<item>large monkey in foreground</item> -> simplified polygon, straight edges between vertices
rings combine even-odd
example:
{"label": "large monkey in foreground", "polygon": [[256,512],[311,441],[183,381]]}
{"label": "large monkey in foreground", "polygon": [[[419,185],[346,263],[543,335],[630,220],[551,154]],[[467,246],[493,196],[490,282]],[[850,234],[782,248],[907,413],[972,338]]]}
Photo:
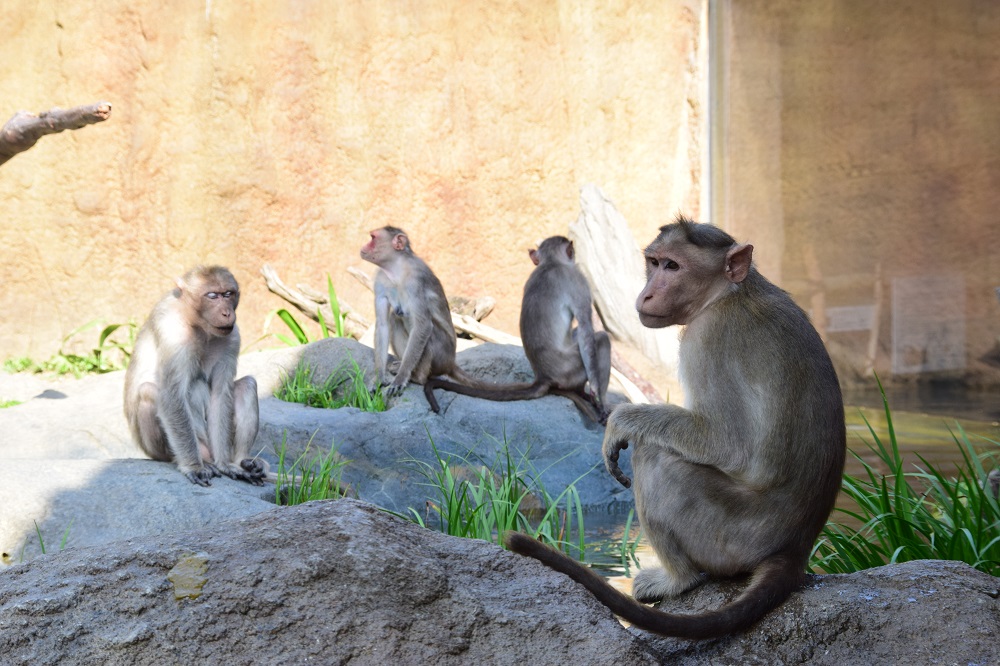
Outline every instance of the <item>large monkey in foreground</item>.
{"label": "large monkey in foreground", "polygon": [[[580,582],[611,610],[638,627],[665,635],[701,639],[744,630],[780,604],[803,583],[809,553],[835,502],[842,476],[846,439],[843,405],[836,374],[821,340],[804,313],[787,294],[762,277],[751,264],[752,246],[739,244],[719,228],[682,219],[665,227],[645,251],[648,281],[636,304],[642,324],[654,328],[686,324],[680,348],[680,374],[688,405],[620,405],[610,414],[602,450],[608,470],[627,488],[631,483],[618,467],[619,452],[631,444],[636,508],[640,523],[663,567],[641,570],[634,582],[634,600],[608,586],[598,575],[523,534],[508,532],[507,543],[512,550],[534,557]],[[639,604],[682,593],[700,583],[700,571],[717,578],[752,572],[748,586],[734,601],[717,610],[695,615],[673,615]]]}
{"label": "large monkey in foreground", "polygon": [[149,457],[162,461],[174,461],[182,473],[194,484],[209,486],[211,478],[222,475],[261,486],[267,474],[266,464],[249,456],[258,430],[258,404],[256,380],[248,376],[235,381],[240,341],[235,312],[239,299],[239,288],[232,274],[225,267],[199,267],[190,271],[177,281],[177,287],[159,301],[138,334],[125,379],[124,409],[134,440]]}
{"label": "large monkey in foreground", "polygon": [[465,395],[499,401],[536,399],[551,393],[570,398],[578,408],[594,420],[605,424],[607,416],[604,402],[611,371],[611,343],[606,332],[594,330],[591,311],[592,301],[590,289],[585,277],[575,264],[573,242],[562,236],[554,236],[544,240],[537,249],[530,250],[529,255],[536,267],[525,284],[520,315],[520,333],[525,353],[536,376],[532,383],[492,386],[488,389],[473,388],[434,378],[424,383],[424,392],[434,412],[440,411],[432,389],[441,388]]}
{"label": "large monkey in foreground", "polygon": [[[374,283],[376,321],[374,358],[377,386],[383,386],[386,397],[398,396],[410,381],[423,385],[432,375],[447,375],[466,385],[484,387],[489,386],[466,374],[456,363],[456,335],[444,290],[440,282],[425,262],[414,253],[405,231],[387,226],[370,231],[370,240],[360,250],[361,257],[379,267]],[[390,362],[388,352],[390,343],[399,360]],[[391,383],[386,384],[389,372],[395,373]]]}

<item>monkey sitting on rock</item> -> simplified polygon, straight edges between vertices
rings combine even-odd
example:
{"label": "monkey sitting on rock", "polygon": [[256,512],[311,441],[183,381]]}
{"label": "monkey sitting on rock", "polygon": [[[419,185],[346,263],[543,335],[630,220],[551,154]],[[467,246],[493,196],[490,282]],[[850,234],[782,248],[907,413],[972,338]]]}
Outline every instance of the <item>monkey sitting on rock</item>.
{"label": "monkey sitting on rock", "polygon": [[603,425],[607,419],[605,400],[611,369],[611,344],[607,333],[594,330],[591,313],[592,305],[591,291],[585,277],[574,262],[573,242],[562,236],[554,236],[544,240],[537,249],[529,250],[529,256],[536,267],[525,284],[520,315],[520,333],[525,353],[536,377],[532,383],[492,386],[486,389],[466,386],[431,377],[424,385],[425,395],[434,412],[440,411],[432,389],[439,388],[469,396],[499,401],[536,399],[548,394],[557,394],[571,399],[584,414]]}
{"label": "monkey sitting on rock", "polygon": [[[374,351],[376,387],[382,387],[387,398],[399,395],[410,381],[424,385],[431,376],[446,375],[467,386],[487,388],[491,385],[477,380],[463,371],[455,361],[457,338],[443,287],[428,265],[413,252],[407,234],[399,228],[387,226],[370,231],[370,240],[361,248],[360,256],[379,267],[374,282],[375,313],[376,317]],[[389,345],[399,360],[389,361]],[[395,374],[389,383],[389,373]]]}
{"label": "monkey sitting on rock", "polygon": [[[598,574],[524,534],[509,531],[505,539],[509,549],[537,559],[582,584],[615,613],[639,628],[666,635],[700,640],[746,630],[803,584],[810,551],[832,509],[841,484],[846,445],[843,401],[835,370],[820,338],[803,311],[784,292],[759,274],[751,262],[753,246],[740,244],[719,228],[682,218],[664,227],[645,251],[647,283],[635,303],[642,323],[649,328],[685,325],[680,348],[680,375],[688,406],[619,404],[609,417],[602,449],[608,471],[626,487],[633,485],[637,516],[661,566],[640,571],[634,582],[633,599],[611,588]],[[734,601],[716,610],[694,615],[669,614],[642,604],[681,594],[702,582],[702,573],[715,578],[751,573],[749,584]],[[634,483],[618,467],[620,451],[631,446]]]}
{"label": "monkey sitting on rock", "polygon": [[257,385],[253,377],[235,378],[241,341],[235,314],[240,294],[236,280],[227,268],[198,266],[177,280],[177,287],[159,301],[138,334],[125,378],[124,411],[136,444],[153,460],[173,461],[192,483],[209,487],[212,478],[222,475],[262,486],[268,471],[265,462],[249,457],[259,424]]}

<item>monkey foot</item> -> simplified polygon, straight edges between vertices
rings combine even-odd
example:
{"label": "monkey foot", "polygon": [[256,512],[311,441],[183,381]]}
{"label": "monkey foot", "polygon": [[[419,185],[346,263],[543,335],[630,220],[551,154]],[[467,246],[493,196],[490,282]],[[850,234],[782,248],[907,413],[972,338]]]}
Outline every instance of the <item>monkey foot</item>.
{"label": "monkey foot", "polygon": [[212,478],[220,475],[218,469],[211,465],[203,465],[200,469],[186,470],[181,470],[185,477],[194,484],[206,487],[210,487]]}
{"label": "monkey foot", "polygon": [[244,459],[237,465],[231,464],[221,468],[222,474],[232,479],[240,481],[244,481],[256,486],[260,486],[264,485],[266,474],[263,462],[256,459]]}

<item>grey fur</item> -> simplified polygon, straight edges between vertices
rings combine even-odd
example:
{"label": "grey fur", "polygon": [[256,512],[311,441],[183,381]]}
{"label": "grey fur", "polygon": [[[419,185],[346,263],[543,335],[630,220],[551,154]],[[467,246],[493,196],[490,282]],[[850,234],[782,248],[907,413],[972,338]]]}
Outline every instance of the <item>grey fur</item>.
{"label": "grey fur", "polygon": [[786,599],[801,584],[811,549],[835,502],[842,476],[846,439],[842,398],[835,371],[822,342],[802,310],[751,266],[752,246],[738,244],[721,230],[682,219],[665,227],[646,251],[648,283],[636,301],[641,320],[648,326],[686,325],[681,344],[681,379],[687,399],[687,408],[674,405],[619,405],[608,420],[603,449],[607,470],[626,486],[632,482],[618,468],[619,452],[631,444],[636,508],[640,523],[663,568],[643,569],[634,582],[634,598],[647,603],[679,594],[700,583],[702,573],[718,578],[752,572],[751,583],[737,599],[716,611],[698,615],[671,615],[643,606],[613,590],[591,572],[514,534],[508,540],[514,549],[537,558],[583,583],[603,602],[636,626],[660,633],[691,638],[705,638],[743,630]]}
{"label": "grey fur", "polygon": [[568,397],[590,418],[601,423],[606,423],[605,398],[611,371],[611,342],[604,331],[595,331],[592,322],[592,297],[587,281],[573,260],[573,242],[562,236],[554,236],[544,240],[537,249],[529,253],[536,267],[525,283],[520,316],[520,333],[525,353],[536,376],[532,383],[491,386],[485,389],[464,386],[439,379],[431,379],[425,385],[425,393],[434,411],[438,411],[432,391],[437,387],[475,397],[501,401],[533,399],[552,393]]}

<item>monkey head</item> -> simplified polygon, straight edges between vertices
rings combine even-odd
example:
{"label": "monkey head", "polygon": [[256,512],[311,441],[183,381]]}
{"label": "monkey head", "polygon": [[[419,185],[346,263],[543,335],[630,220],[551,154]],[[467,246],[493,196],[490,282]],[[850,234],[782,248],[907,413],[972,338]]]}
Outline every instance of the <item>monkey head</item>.
{"label": "monkey head", "polygon": [[231,335],[236,323],[235,311],[238,305],[240,294],[237,282],[228,269],[219,266],[205,267],[198,266],[190,271],[177,281],[180,298],[187,308],[187,318],[191,326],[202,329],[208,336],[221,337]]}
{"label": "monkey head", "polygon": [[638,297],[636,307],[641,322],[645,327],[656,328],[687,324],[711,303],[744,280],[750,272],[753,246],[737,243],[729,234],[709,224],[698,224],[681,217],[675,223],[661,227],[659,235],[645,250],[647,284]]}
{"label": "monkey head", "polygon": [[537,266],[543,261],[550,259],[573,263],[575,254],[574,249],[573,242],[563,236],[554,236],[545,239],[538,244],[538,249],[529,249],[529,255],[533,263]]}
{"label": "monkey head", "polygon": [[397,252],[412,253],[408,237],[404,231],[394,227],[387,226],[369,231],[370,239],[360,250],[360,255],[363,259],[381,267],[392,262]]}

